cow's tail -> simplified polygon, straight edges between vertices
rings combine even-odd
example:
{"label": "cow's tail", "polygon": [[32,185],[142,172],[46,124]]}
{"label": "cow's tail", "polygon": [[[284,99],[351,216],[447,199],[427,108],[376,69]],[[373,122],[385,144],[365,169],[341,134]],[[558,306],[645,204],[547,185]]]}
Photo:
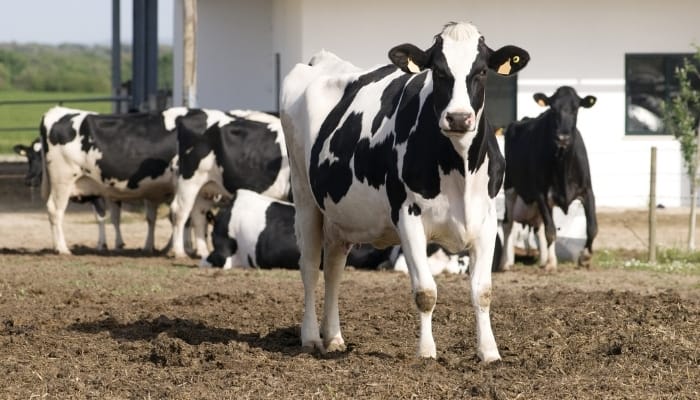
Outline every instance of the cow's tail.
{"label": "cow's tail", "polygon": [[48,173],[47,163],[46,158],[47,149],[48,144],[47,131],[46,127],[44,123],[44,117],[42,117],[40,125],[41,147],[42,172],[41,179],[41,195],[43,200],[47,202],[50,191],[50,183]]}

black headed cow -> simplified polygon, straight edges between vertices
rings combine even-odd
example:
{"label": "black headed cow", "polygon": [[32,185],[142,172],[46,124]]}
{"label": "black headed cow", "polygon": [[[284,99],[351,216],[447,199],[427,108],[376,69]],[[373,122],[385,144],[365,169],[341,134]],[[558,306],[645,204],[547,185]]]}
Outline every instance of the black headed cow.
{"label": "black headed cow", "polygon": [[[345,347],[338,314],[338,292],[345,260],[352,243],[368,243],[381,248],[400,243],[406,257],[416,305],[420,314],[419,357],[437,357],[431,328],[432,314],[437,298],[437,286],[428,266],[426,250],[428,242],[434,242],[454,253],[470,248],[471,299],[476,316],[477,356],[486,363],[500,358],[490,324],[491,266],[497,229],[497,217],[494,199],[501,185],[505,166],[492,128],[483,116],[487,70],[510,76],[529,62],[529,54],[515,45],[492,50],[475,27],[467,23],[449,23],[435,38],[432,46],[424,51],[411,44],[398,45],[388,52],[392,64],[364,71],[328,52],[317,53],[310,64],[297,64],[284,80],[281,117],[290,157],[293,195],[296,208],[296,231],[301,252],[300,266],[304,289],[304,313],[301,332],[302,346],[327,351],[343,351]],[[322,249],[325,288],[323,321],[320,330],[315,309],[315,294]]]}
{"label": "black headed cow", "polygon": [[537,229],[540,252],[540,265],[547,270],[556,269],[557,263],[555,248],[556,229],[552,215],[552,206],[558,206],[566,213],[573,200],[580,199],[584,207],[587,225],[587,240],[577,262],[583,266],[589,266],[592,253],[592,243],[597,232],[595,203],[586,149],[581,135],[576,126],[579,107],[590,108],[597,99],[593,96],[580,97],[572,87],[559,87],[551,97],[536,92],[534,99],[539,104],[550,108],[535,118],[529,118],[510,124],[505,133],[505,146],[506,168],[504,187],[506,199],[506,210],[503,224],[504,234],[504,248],[500,269],[507,270],[513,265],[514,259],[512,227],[514,220]]}
{"label": "black headed cow", "polygon": [[[215,197],[230,198],[237,189],[249,189],[273,198],[284,199],[289,198],[290,188],[289,168],[286,148],[278,117],[265,113],[245,110],[235,110],[228,112],[204,109],[173,108],[166,112],[176,121],[178,140],[178,163],[177,190],[171,205],[173,217],[173,239],[172,252],[175,257],[185,257],[183,234],[186,219],[190,217],[194,226],[196,255],[202,256],[209,253],[204,229],[206,217],[204,212],[210,208]],[[201,211],[192,213],[193,207]]]}

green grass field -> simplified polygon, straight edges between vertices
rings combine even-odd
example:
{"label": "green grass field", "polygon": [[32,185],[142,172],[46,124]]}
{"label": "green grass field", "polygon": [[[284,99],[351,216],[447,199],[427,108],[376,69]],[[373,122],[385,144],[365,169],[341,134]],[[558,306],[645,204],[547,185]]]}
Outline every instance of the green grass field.
{"label": "green grass field", "polygon": [[[12,105],[0,104],[0,155],[13,154],[12,146],[19,143],[28,144],[39,135],[38,127],[43,113],[57,103],[42,103],[38,104],[30,104]],[[52,92],[31,92],[10,90],[8,91],[0,91],[0,103],[5,101],[28,100],[65,100],[83,98],[108,97],[109,93]],[[63,106],[99,112],[111,112],[112,106],[111,102],[74,102],[66,101]],[[8,128],[36,128],[31,130],[14,130],[7,131]]]}

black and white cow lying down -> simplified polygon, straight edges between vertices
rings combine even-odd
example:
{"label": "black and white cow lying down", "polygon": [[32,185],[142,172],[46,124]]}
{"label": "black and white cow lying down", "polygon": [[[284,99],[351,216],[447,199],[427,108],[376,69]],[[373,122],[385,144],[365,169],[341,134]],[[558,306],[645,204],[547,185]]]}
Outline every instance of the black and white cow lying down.
{"label": "black and white cow lying down", "polygon": [[[200,266],[207,267],[220,267],[227,269],[234,267],[273,268],[298,269],[300,253],[296,241],[294,230],[295,211],[292,203],[274,199],[248,190],[239,189],[235,194],[232,204],[220,209],[214,218],[212,236],[213,250],[202,258]],[[376,249],[368,245],[353,246],[348,255],[347,265],[362,269],[394,269],[407,273],[405,258],[396,245],[385,249]],[[465,273],[468,261],[463,257],[447,254],[443,249],[430,245],[428,249],[428,258],[432,273],[436,275],[443,272],[454,273]]]}
{"label": "black and white cow lying down", "polygon": [[577,199],[581,200],[586,216],[586,243],[578,259],[579,265],[589,267],[592,254],[592,243],[597,233],[597,225],[594,195],[592,189],[588,158],[583,138],[576,126],[579,107],[591,108],[597,99],[593,96],[580,97],[572,87],[562,86],[550,97],[538,92],[534,96],[535,101],[542,106],[551,107],[535,118],[527,118],[509,125],[505,133],[506,172],[504,185],[506,210],[503,223],[504,237],[504,249],[499,270],[509,270],[514,262],[513,221],[536,228],[540,258],[540,266],[547,270],[554,270],[558,266],[555,251],[556,228],[552,213],[553,206],[557,206],[566,214],[570,204]]}
{"label": "black and white cow lying down", "polygon": [[229,199],[237,189],[249,189],[277,199],[288,199],[290,194],[289,168],[286,148],[278,117],[261,112],[237,110],[226,113],[214,110],[189,110],[185,108],[172,108],[167,113],[176,119],[178,135],[178,172],[175,196],[170,206],[173,217],[173,241],[172,252],[175,257],[184,257],[183,228],[188,217],[192,218],[195,236],[195,255],[203,256],[209,253],[204,229],[206,218],[204,212],[192,212],[193,207],[199,210],[208,210],[212,203],[211,198],[220,195]]}
{"label": "black and white cow lying down", "polygon": [[[88,202],[92,205],[98,227],[98,235],[97,250],[107,250],[105,222],[107,207],[110,211],[110,219],[115,231],[115,248],[123,248],[125,245],[120,227],[120,221],[121,209],[120,204],[108,200],[100,196],[72,196],[69,201],[80,203]],[[43,159],[40,139],[36,139],[28,146],[21,144],[15,145],[13,149],[18,154],[27,158],[28,169],[25,178],[25,184],[30,187],[35,188],[41,185]]]}
{"label": "black and white cow lying down", "polygon": [[42,196],[47,199],[47,206],[55,250],[62,254],[70,254],[63,231],[62,222],[69,199],[75,196],[100,196],[115,201],[145,200],[147,205],[148,234],[144,248],[150,251],[154,250],[154,231],[157,205],[169,199],[173,194],[174,167],[172,163],[176,153],[176,137],[173,123],[168,123],[160,113],[141,113],[117,115],[106,115],[62,107],[53,107],[44,114],[40,127],[44,156],[42,180]]}
{"label": "black and white cow lying down", "polygon": [[[425,249],[428,242],[434,242],[455,253],[469,248],[470,262],[471,298],[476,317],[477,356],[488,363],[500,358],[490,323],[491,267],[497,230],[497,216],[494,198],[501,186],[505,166],[493,129],[483,116],[487,70],[510,76],[529,62],[529,53],[515,46],[507,46],[494,51],[487,46],[483,37],[472,24],[450,22],[435,38],[432,46],[424,51],[411,44],[399,45],[388,51],[392,64],[363,71],[327,52],[317,54],[310,64],[297,64],[284,80],[281,115],[292,171],[292,187],[297,216],[295,224],[301,252],[300,265],[305,294],[301,338],[302,346],[327,351],[343,351],[345,347],[338,315],[338,293],[345,259],[352,243],[370,243],[380,248],[401,243],[406,257],[415,300],[420,316],[419,357],[437,357],[431,325],[437,294],[435,281],[428,268]],[[320,328],[314,307],[322,250],[325,291],[322,324]]]}

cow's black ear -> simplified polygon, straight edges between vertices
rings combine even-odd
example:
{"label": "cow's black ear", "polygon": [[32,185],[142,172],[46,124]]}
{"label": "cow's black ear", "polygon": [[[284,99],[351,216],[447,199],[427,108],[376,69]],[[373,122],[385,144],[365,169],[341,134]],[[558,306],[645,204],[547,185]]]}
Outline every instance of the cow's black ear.
{"label": "cow's black ear", "polygon": [[595,96],[588,95],[590,96],[587,96],[581,100],[580,105],[581,107],[588,108],[592,107],[596,102],[597,100]]}
{"label": "cow's black ear", "polygon": [[549,106],[550,102],[549,101],[549,97],[546,95],[542,93],[536,93],[532,96],[537,104],[543,107]]}
{"label": "cow's black ear", "polygon": [[388,56],[392,63],[398,67],[403,71],[407,73],[416,73],[428,67],[429,57],[428,53],[424,51],[412,44],[407,43],[396,46],[389,51]]}
{"label": "cow's black ear", "polygon": [[489,68],[501,75],[508,76],[516,73],[526,66],[530,59],[529,53],[523,49],[516,46],[509,45],[492,52],[489,61]]}
{"label": "cow's black ear", "polygon": [[14,152],[19,155],[23,156],[27,156],[29,147],[19,144],[13,147]]}

